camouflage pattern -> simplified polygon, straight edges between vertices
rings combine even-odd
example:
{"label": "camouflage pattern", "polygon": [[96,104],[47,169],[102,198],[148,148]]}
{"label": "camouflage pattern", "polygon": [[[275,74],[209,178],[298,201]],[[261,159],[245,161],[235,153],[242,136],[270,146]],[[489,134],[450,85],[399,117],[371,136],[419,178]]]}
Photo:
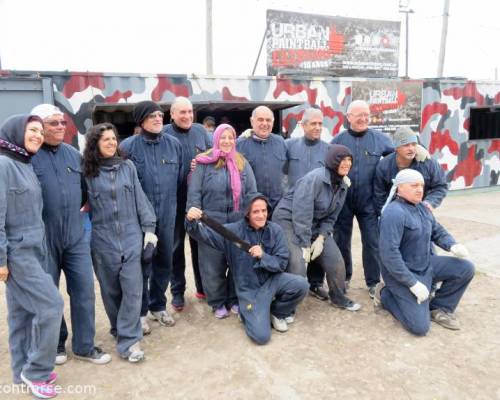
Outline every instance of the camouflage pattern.
{"label": "camouflage pattern", "polygon": [[[325,117],[324,124],[333,136],[346,127],[345,111],[352,98],[353,80],[358,85],[369,78],[358,79],[346,78],[309,78],[299,79],[272,77],[201,77],[182,75],[159,75],[86,73],[75,72],[61,73],[40,72],[33,75],[52,78],[55,104],[65,112],[68,123],[66,142],[80,149],[85,145],[83,135],[92,124],[91,114],[95,104],[112,103],[133,103],[144,100],[170,102],[177,96],[187,96],[192,102],[225,100],[252,101],[300,101],[302,105],[283,111],[283,130],[291,133],[307,107],[314,104],[320,107]],[[451,190],[498,185],[500,172],[500,139],[468,141],[469,107],[494,104],[500,104],[500,83],[476,82],[461,80],[422,80],[421,139],[432,155],[444,168]],[[9,77],[9,71],[0,71],[0,77]]]}

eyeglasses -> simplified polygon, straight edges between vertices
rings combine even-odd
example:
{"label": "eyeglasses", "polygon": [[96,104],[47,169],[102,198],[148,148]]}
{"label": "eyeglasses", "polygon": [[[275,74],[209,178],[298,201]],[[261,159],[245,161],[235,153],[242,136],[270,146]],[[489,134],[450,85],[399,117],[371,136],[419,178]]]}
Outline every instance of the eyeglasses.
{"label": "eyeglasses", "polygon": [[63,120],[59,121],[60,120],[54,120],[50,121],[45,121],[44,123],[52,127],[57,127],[59,125],[66,127],[67,125],[67,121]]}
{"label": "eyeglasses", "polygon": [[363,118],[369,118],[370,116],[370,114],[368,113],[361,113],[357,114],[348,114],[350,115],[354,118],[356,119]]}
{"label": "eyeglasses", "polygon": [[164,113],[159,111],[157,112],[152,113],[147,116],[148,119],[154,119],[158,117],[162,119],[163,119],[164,115]]}

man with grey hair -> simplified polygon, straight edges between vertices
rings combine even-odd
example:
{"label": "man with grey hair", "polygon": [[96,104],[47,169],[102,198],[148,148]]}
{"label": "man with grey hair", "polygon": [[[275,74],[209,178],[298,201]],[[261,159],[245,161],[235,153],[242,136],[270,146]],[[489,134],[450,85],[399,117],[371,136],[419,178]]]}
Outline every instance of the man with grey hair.
{"label": "man with grey hair", "polygon": [[[324,161],[330,144],[320,139],[323,126],[323,114],[320,109],[311,107],[305,110],[302,117],[301,124],[304,133],[303,137],[292,138],[285,141],[287,152],[287,160],[284,170],[287,175],[288,189],[292,188],[298,180],[314,169],[326,166]],[[321,300],[328,300],[328,293],[323,287],[324,273],[321,267],[316,261],[312,261],[309,265],[307,272],[310,285],[310,293]]]}
{"label": "man with grey hair", "polygon": [[[41,186],[43,199],[43,220],[45,225],[46,241],[48,253],[46,271],[52,278],[56,286],[59,286],[61,271],[65,274],[67,291],[70,298],[70,305],[72,332],[72,349],[75,357],[97,364],[106,364],[111,360],[111,356],[95,345],[95,303],[94,280],[89,241],[85,236],[83,214],[79,211],[86,200],[86,191],[81,173],[81,155],[75,148],[63,142],[66,131],[67,122],[62,111],[52,104],[41,104],[32,109],[31,114],[42,118],[44,127],[44,144],[32,159],[32,164]],[[55,363],[61,365],[68,360],[65,344],[68,337],[67,325],[63,316],[60,330],[59,341]]]}
{"label": "man with grey hair", "polygon": [[373,190],[373,199],[375,203],[377,214],[380,215],[382,207],[386,200],[392,185],[392,179],[396,176],[399,171],[408,168],[419,171],[424,177],[425,186],[423,203],[431,211],[440,205],[447,193],[447,185],[444,172],[438,162],[432,159],[426,159],[422,161],[417,161],[417,149],[418,139],[417,134],[408,127],[399,127],[393,135],[393,141],[395,148],[395,152],[383,158],[377,165],[375,174]]}
{"label": "man with grey hair", "polygon": [[376,284],[380,281],[380,264],[378,250],[378,220],[373,201],[373,181],[377,164],[381,158],[393,152],[394,148],[388,136],[378,131],[369,129],[370,113],[369,105],[365,101],[355,100],[348,105],[347,112],[347,117],[350,127],[336,136],[331,143],[345,145],[353,152],[353,164],[348,176],[351,181],[351,186],[348,191],[346,200],[342,210],[335,224],[334,233],[335,240],[344,258],[346,270],[346,281],[350,280],[352,276],[352,263],[351,246],[353,222],[355,216],[361,231],[362,249],[362,260],[366,284],[369,290],[369,295],[373,297]]}
{"label": "man with grey hair", "polygon": [[[181,143],[183,155],[184,171],[184,176],[177,195],[177,212],[175,226],[173,256],[173,266],[170,283],[170,288],[172,295],[172,306],[177,311],[182,311],[185,303],[184,294],[186,289],[184,241],[186,234],[184,225],[187,199],[187,179],[190,169],[191,161],[200,153],[207,151],[211,146],[211,141],[204,127],[200,124],[194,122],[193,107],[191,101],[185,97],[180,96],[175,99],[170,108],[171,123],[164,127],[163,132],[173,136]],[[197,242],[189,236],[189,241],[191,249],[191,256],[195,281],[196,290],[195,297],[200,298],[205,298],[199,268]]]}
{"label": "man with grey hair", "polygon": [[283,194],[283,183],[284,175],[283,171],[287,158],[287,150],[284,139],[279,135],[272,133],[274,121],[274,114],[267,106],[258,106],[252,112],[250,120],[252,129],[249,135],[241,135],[237,142],[237,149],[249,162],[254,172],[257,185],[257,190],[268,198],[271,208],[274,209]]}

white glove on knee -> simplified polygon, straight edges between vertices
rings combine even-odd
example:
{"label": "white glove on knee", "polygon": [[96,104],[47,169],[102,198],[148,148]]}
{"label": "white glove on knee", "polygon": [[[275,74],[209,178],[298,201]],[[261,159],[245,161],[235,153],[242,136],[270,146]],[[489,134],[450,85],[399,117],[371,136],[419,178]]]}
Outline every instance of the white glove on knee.
{"label": "white glove on knee", "polygon": [[302,248],[302,255],[305,262],[305,263],[309,263],[311,260],[311,247],[304,247],[306,248]]}
{"label": "white glove on knee", "polygon": [[148,244],[148,243],[152,243],[154,247],[156,247],[158,240],[157,236],[154,233],[150,232],[146,232],[144,236],[144,243],[143,248],[145,249]]}
{"label": "white glove on knee", "polygon": [[429,291],[427,287],[419,281],[417,281],[415,285],[414,285],[409,288],[412,293],[414,294],[417,299],[417,303],[420,304],[424,302],[428,299],[429,295]]}
{"label": "white glove on knee", "polygon": [[426,159],[430,159],[430,155],[427,149],[424,147],[418,144],[417,143],[416,149],[416,153],[415,157],[416,161],[422,162],[426,160]]}
{"label": "white glove on knee", "polygon": [[469,253],[467,249],[464,245],[460,244],[456,244],[452,246],[451,246],[450,250],[452,253],[454,255],[459,258],[467,258],[469,257]]}
{"label": "white glove on knee", "polygon": [[311,251],[311,255],[310,260],[312,261],[316,259],[316,258],[320,256],[324,248],[324,244],[325,238],[324,236],[320,234],[313,242],[310,249]]}

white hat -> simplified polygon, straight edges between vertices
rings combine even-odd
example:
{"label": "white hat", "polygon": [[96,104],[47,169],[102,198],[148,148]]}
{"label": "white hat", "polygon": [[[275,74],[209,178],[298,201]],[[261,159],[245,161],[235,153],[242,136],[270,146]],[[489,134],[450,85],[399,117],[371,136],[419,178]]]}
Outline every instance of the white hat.
{"label": "white hat", "polygon": [[30,114],[33,115],[40,117],[42,120],[53,115],[60,114],[58,115],[63,115],[63,113],[57,106],[50,104],[45,103],[47,104],[41,104],[36,106],[32,109]]}
{"label": "white hat", "polygon": [[415,183],[419,182],[424,183],[424,178],[422,174],[416,170],[408,168],[400,171],[392,181],[393,183],[388,197],[383,207],[382,206],[381,214],[392,200],[396,192],[398,186],[405,183]]}

